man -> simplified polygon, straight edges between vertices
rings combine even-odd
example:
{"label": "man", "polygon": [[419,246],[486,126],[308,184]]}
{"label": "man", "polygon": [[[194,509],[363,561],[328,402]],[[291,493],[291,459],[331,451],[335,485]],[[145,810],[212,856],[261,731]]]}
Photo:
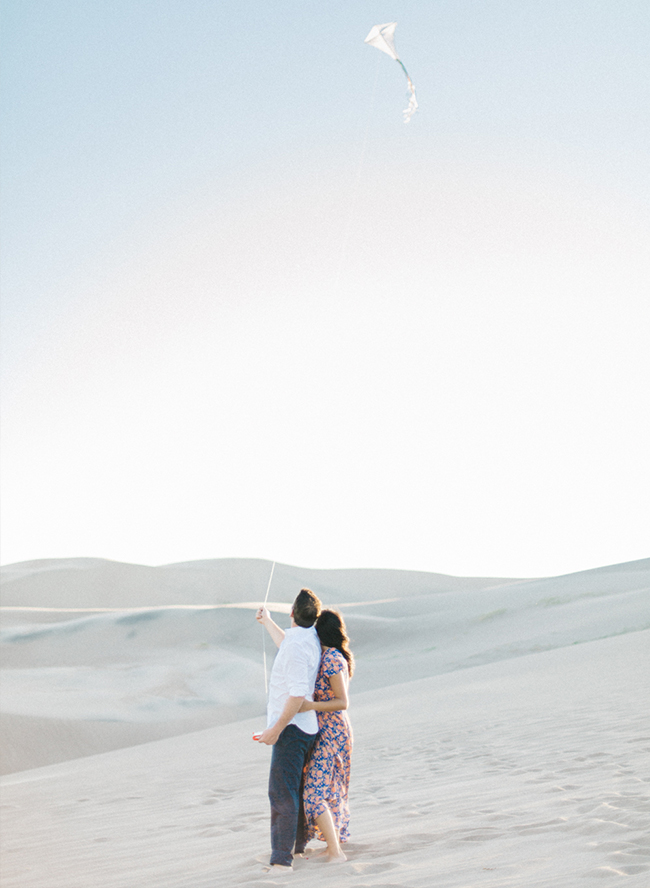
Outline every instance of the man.
{"label": "man", "polygon": [[267,630],[279,649],[274,662],[270,679],[267,712],[267,728],[254,739],[273,747],[269,779],[269,795],[271,810],[271,838],[272,852],[270,861],[272,869],[289,871],[292,867],[293,855],[302,807],[302,783],[303,769],[318,732],[318,724],[315,711],[299,712],[305,698],[312,699],[321,657],[321,647],[314,625],[321,608],[320,601],[310,589],[302,589],[295,600],[291,612],[291,628],[284,632],[271,618],[266,606],[258,609],[256,618]]}

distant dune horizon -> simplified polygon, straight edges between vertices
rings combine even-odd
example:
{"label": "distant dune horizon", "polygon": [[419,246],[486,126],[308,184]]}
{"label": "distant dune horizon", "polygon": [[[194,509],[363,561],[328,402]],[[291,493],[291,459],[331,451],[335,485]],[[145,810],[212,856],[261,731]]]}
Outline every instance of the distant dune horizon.
{"label": "distant dune horizon", "polygon": [[[2,567],[2,708],[5,731],[2,768],[6,773],[264,714],[263,640],[252,611],[264,599],[272,562],[262,559],[222,558],[152,567],[94,558],[63,558],[20,563]],[[313,588],[325,605],[339,608],[345,617],[358,660],[355,688],[356,693],[650,627],[646,593],[650,585],[650,559],[551,578],[532,579],[456,577],[424,572],[365,568],[321,570],[276,563],[268,603],[286,622],[289,606],[302,586]]]}

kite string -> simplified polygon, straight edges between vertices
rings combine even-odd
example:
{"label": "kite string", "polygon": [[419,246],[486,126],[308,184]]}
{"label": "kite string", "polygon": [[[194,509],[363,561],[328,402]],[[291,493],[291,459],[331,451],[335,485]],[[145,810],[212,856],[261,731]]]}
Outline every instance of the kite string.
{"label": "kite string", "polygon": [[371,119],[380,69],[381,58],[377,55],[376,73],[367,115],[362,147],[357,168],[355,185],[349,205],[350,208],[342,242],[338,267],[334,283],[334,293],[338,292],[345,262],[347,255],[353,220],[356,213],[362,173],[364,166]]}
{"label": "kite string", "polygon": [[[265,640],[266,636],[266,629],[262,626],[263,632],[262,638],[263,640],[263,661],[264,671],[265,693],[268,694],[268,688],[267,665]],[[264,608],[267,602],[273,576],[275,565],[275,560],[272,565],[263,606]]]}

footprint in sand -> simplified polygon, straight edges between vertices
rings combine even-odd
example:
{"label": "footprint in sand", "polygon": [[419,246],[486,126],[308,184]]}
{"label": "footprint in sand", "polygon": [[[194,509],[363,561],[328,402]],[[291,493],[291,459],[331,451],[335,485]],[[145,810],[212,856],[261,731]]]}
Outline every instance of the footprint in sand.
{"label": "footprint in sand", "polygon": [[[605,866],[603,867],[599,867],[586,873],[586,876],[598,878],[610,878],[613,876],[624,876],[637,874],[638,871],[629,872],[627,866],[615,867]],[[649,868],[646,867],[640,871],[644,871]]]}
{"label": "footprint in sand", "polygon": [[212,826],[205,827],[197,832],[197,835],[202,838],[212,838],[220,836],[224,834],[226,830],[219,828],[216,824]]}
{"label": "footprint in sand", "polygon": [[[402,882],[396,883],[381,882],[381,888],[411,888],[411,886]],[[374,881],[371,883],[355,883],[355,888],[374,888],[379,884]]]}
{"label": "footprint in sand", "polygon": [[519,835],[534,835],[547,832],[559,828],[566,828],[567,821],[565,817],[551,819],[547,821],[533,822],[526,824],[522,824],[514,830]]}
{"label": "footprint in sand", "polygon": [[230,791],[216,789],[211,791],[210,795],[202,801],[202,804],[207,805],[211,805],[216,804],[222,801],[226,801],[232,798],[233,793]]}
{"label": "footprint in sand", "polygon": [[398,865],[391,862],[387,862],[385,863],[354,863],[350,865],[353,871],[363,875],[377,874],[382,873],[388,870],[395,869]]}

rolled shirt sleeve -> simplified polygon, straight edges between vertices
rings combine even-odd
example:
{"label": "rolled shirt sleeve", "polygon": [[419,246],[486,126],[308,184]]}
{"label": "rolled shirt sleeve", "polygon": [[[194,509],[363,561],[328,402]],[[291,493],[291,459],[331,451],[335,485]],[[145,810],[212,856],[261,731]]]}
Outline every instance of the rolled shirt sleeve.
{"label": "rolled shirt sleeve", "polygon": [[290,661],[287,665],[287,680],[289,695],[295,697],[309,697],[313,696],[314,686],[313,682],[310,683],[311,672],[309,659],[307,655],[307,651],[302,647],[294,646],[293,655]]}

